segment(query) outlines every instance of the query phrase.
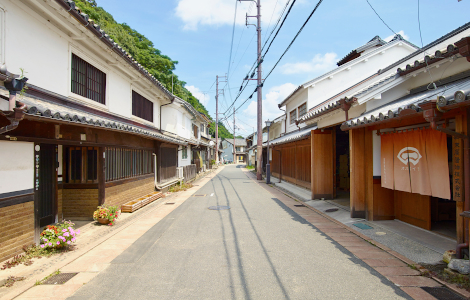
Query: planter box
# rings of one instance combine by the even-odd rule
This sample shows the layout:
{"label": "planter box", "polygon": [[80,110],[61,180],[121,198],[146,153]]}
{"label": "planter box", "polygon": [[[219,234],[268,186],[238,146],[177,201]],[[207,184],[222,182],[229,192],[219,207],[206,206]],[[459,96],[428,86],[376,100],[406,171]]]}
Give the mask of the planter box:
{"label": "planter box", "polygon": [[162,197],[164,193],[158,192],[154,192],[152,193],[126,203],[121,206],[121,211],[124,212],[133,212],[146,205]]}

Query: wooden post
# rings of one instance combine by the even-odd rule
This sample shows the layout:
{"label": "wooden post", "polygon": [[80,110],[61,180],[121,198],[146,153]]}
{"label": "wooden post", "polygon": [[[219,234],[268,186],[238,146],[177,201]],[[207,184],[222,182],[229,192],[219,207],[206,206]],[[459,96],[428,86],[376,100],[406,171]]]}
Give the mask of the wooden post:
{"label": "wooden post", "polygon": [[323,198],[328,199],[333,199],[334,195],[333,175],[334,173],[333,166],[334,168],[333,158],[333,130],[318,130],[312,131],[311,138],[312,138],[311,151],[312,155],[311,160],[312,169],[311,177],[312,199],[319,199]]}
{"label": "wooden post", "polygon": [[[373,132],[366,128],[365,129],[364,143],[365,142],[364,148],[365,174],[365,203],[366,219],[371,221],[374,220],[374,201],[373,178],[373,140],[372,142],[373,136]],[[377,201],[381,201],[378,198]]]}
{"label": "wooden post", "polygon": [[106,179],[105,174],[106,170],[105,159],[105,148],[103,147],[99,147],[98,150],[98,193],[99,205],[103,205],[105,202],[105,183]]}
{"label": "wooden post", "polygon": [[350,200],[351,218],[366,218],[366,182],[365,147],[365,128],[349,130],[350,133]]}

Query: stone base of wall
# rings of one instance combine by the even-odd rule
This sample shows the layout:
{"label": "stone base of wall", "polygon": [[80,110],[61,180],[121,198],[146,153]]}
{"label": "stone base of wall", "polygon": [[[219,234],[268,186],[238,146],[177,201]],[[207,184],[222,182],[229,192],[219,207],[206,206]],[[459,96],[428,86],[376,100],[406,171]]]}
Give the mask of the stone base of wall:
{"label": "stone base of wall", "polygon": [[96,209],[99,204],[98,189],[62,189],[62,210],[63,218],[67,220],[93,220],[93,213]]}
{"label": "stone base of wall", "polygon": [[112,206],[120,206],[125,203],[138,198],[146,195],[154,191],[154,177],[149,177],[151,178],[147,178],[126,183],[121,184],[105,188],[105,204]]}
{"label": "stone base of wall", "polygon": [[34,244],[34,201],[24,203],[0,208],[0,262],[8,259],[18,254],[23,253],[22,247]]}

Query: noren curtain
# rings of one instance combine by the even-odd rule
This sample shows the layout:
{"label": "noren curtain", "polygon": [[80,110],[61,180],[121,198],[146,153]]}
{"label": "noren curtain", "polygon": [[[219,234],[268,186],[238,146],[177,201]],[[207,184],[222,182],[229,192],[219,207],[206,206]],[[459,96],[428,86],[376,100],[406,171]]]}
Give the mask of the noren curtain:
{"label": "noren curtain", "polygon": [[424,130],[416,130],[397,133],[385,134],[381,136],[381,153],[382,187],[386,188],[432,196],[446,199],[450,199],[450,190],[446,134],[435,130],[428,129]]}

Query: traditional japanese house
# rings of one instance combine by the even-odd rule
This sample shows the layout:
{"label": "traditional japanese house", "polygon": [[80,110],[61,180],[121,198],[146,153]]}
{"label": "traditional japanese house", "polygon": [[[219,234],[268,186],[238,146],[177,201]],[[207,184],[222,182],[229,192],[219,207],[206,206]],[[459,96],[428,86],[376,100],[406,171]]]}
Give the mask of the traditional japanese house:
{"label": "traditional japanese house", "polygon": [[461,211],[470,209],[470,164],[468,150],[468,119],[470,100],[470,22],[386,68],[393,71],[393,76],[378,78],[359,91],[347,96],[366,108],[364,113],[343,123],[340,128],[349,133],[351,164],[351,207],[353,215],[365,217],[370,220],[396,219],[455,238],[459,244],[456,249],[468,248],[468,226],[460,215]]}
{"label": "traditional japanese house", "polygon": [[246,161],[246,148],[247,144],[245,139],[236,138],[235,141],[235,150],[233,145],[234,143],[234,139],[223,139],[222,144],[222,149],[224,152],[223,154],[224,160],[231,162],[238,163],[245,163]]}
{"label": "traditional japanese house", "polygon": [[[90,220],[98,204],[119,205],[164,187],[176,174],[177,146],[187,146],[187,141],[161,134],[160,107],[176,101],[170,92],[91,20],[76,8],[73,1],[56,0],[52,1],[0,1],[0,57],[2,65],[0,69],[0,173],[0,262],[20,252],[22,246],[38,242],[38,235],[44,226],[63,219]],[[13,75],[21,73],[23,68],[27,79],[27,89],[20,93],[21,85],[26,79]]]}
{"label": "traditional japanese house", "polygon": [[376,36],[364,45],[353,50],[337,63],[338,67],[297,87],[288,97],[279,104],[279,108],[285,107],[286,115],[284,128],[286,134],[273,141],[271,168],[273,174],[285,180],[311,190],[311,199],[340,199],[349,203],[349,136],[340,130],[340,124],[349,118],[359,116],[366,108],[352,104],[353,100],[345,98],[345,94],[378,76],[377,71],[416,51],[419,48],[404,39],[397,34],[391,41],[387,42]]}

